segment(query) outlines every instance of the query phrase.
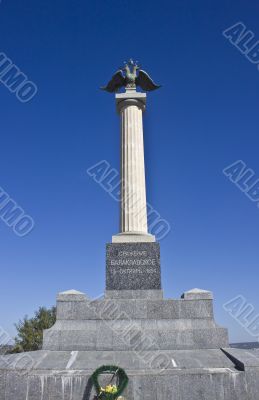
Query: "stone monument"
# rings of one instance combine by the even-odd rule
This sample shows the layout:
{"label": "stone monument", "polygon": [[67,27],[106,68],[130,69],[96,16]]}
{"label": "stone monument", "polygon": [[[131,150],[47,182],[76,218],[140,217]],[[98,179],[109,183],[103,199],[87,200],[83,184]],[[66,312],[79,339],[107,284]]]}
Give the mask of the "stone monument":
{"label": "stone monument", "polygon": [[215,324],[213,313],[213,297],[210,291],[194,289],[185,292],[180,299],[164,299],[161,285],[160,248],[155,237],[148,234],[142,116],[146,106],[146,93],[136,91],[138,85],[145,92],[159,88],[146,72],[140,69],[131,59],[123,69],[116,72],[104,90],[117,93],[120,88],[126,88],[125,92],[115,94],[116,104],[121,121],[121,179],[120,232],[113,236],[106,249],[106,288],[104,297],[92,300],[83,293],[72,290],[57,295],[57,321],[52,328],[44,332],[43,350],[0,357],[0,400],[92,400],[94,395],[90,377],[94,370],[102,365],[117,365],[125,370],[129,378],[129,384],[123,396],[129,400],[259,400],[259,357],[255,352],[229,348],[227,330]]}

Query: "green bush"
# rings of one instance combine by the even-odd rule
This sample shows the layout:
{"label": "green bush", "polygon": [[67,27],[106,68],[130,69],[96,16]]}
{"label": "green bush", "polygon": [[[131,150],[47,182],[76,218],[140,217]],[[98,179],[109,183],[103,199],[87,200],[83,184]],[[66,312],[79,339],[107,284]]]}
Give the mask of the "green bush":
{"label": "green bush", "polygon": [[15,343],[14,347],[11,352],[14,353],[39,350],[42,349],[43,337],[43,330],[48,329],[53,326],[56,320],[56,308],[54,307],[48,309],[44,307],[40,307],[38,311],[36,311],[34,317],[30,318],[29,319],[26,315],[23,320],[20,320],[18,324],[14,324],[17,330],[17,335],[15,338]]}

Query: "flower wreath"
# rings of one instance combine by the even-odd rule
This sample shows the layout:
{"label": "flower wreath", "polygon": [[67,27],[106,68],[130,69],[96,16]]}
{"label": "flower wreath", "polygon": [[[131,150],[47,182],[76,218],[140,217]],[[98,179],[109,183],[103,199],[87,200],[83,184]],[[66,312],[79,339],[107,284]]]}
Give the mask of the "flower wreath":
{"label": "flower wreath", "polygon": [[[117,366],[108,365],[104,365],[95,370],[91,377],[94,386],[97,394],[97,399],[108,400],[114,400],[118,398],[122,394],[126,387],[128,383],[128,377],[125,371]],[[98,380],[99,376],[103,374],[112,374],[111,380],[108,385],[104,388],[101,387]],[[116,385],[111,383],[116,379]]]}

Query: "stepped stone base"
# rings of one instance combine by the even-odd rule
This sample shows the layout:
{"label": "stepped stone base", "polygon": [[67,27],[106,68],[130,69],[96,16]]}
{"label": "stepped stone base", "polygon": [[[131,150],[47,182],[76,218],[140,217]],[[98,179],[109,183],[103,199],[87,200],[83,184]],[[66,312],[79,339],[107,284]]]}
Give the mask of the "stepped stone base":
{"label": "stepped stone base", "polygon": [[[43,350],[79,350],[114,351],[135,349],[142,350],[161,350],[218,348],[228,346],[228,337],[227,330],[218,326],[214,320],[213,314],[212,293],[205,291],[195,291],[186,292],[181,300],[165,299],[159,298],[163,293],[159,290],[143,291],[143,298],[140,297],[141,291],[138,292],[138,298],[133,298],[134,291],[112,291],[112,297],[99,299],[92,301],[82,293],[70,292],[60,294],[57,299],[57,323],[50,329],[44,331],[44,337]],[[116,296],[123,292],[124,298]]]}
{"label": "stepped stone base", "polygon": [[209,350],[176,350],[163,352],[169,363],[162,368],[159,364],[161,352],[144,352],[139,356],[131,351],[127,352],[123,351],[102,352],[90,351],[69,352],[65,351],[40,351],[27,353],[28,360],[25,364],[22,359],[24,355],[13,355],[0,358],[0,400],[93,400],[94,392],[89,379],[93,371],[101,365],[111,363],[119,365],[126,370],[129,377],[129,384],[124,394],[127,400],[259,400],[259,353],[255,351],[247,351],[227,348],[223,351],[219,349]]}
{"label": "stepped stone base", "polygon": [[185,293],[180,300],[163,299],[161,290],[131,290],[107,291],[105,297],[91,301],[85,294],[74,290],[60,293],[57,298],[57,322],[52,328],[44,332],[43,350],[34,352],[0,357],[0,400],[93,400],[94,394],[90,378],[95,369],[104,364],[115,364],[125,369],[129,377],[129,384],[123,396],[128,400],[259,400],[259,352],[247,351],[229,348],[227,330],[216,325],[213,316],[212,292],[195,289]]}

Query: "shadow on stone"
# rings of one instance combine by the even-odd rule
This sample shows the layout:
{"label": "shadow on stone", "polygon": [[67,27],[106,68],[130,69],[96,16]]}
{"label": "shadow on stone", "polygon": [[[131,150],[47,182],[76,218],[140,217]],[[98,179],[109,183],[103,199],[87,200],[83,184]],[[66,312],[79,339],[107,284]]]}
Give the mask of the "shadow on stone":
{"label": "shadow on stone", "polygon": [[92,394],[93,388],[93,382],[91,378],[92,377],[90,377],[87,382],[87,383],[83,396],[82,400],[94,400],[95,398],[96,397]]}

